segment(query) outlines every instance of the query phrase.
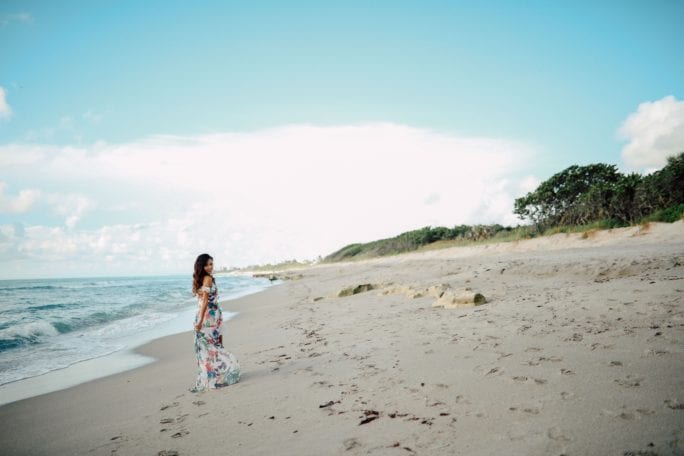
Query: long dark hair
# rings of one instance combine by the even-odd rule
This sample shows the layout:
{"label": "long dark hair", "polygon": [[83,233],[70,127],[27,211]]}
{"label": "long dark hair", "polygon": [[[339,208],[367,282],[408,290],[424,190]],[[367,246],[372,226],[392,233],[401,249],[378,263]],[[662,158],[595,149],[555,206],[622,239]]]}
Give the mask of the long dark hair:
{"label": "long dark hair", "polygon": [[[192,289],[193,295],[196,295],[198,290],[202,287],[204,277],[208,275],[204,268],[207,264],[209,260],[213,260],[213,257],[206,253],[203,253],[197,257],[194,266],[193,282]],[[212,276],[212,283],[214,280]]]}

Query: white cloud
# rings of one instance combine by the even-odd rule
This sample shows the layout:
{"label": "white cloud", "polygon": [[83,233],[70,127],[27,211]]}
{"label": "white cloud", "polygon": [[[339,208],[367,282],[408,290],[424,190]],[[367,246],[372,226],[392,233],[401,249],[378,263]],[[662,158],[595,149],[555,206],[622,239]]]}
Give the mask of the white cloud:
{"label": "white cloud", "polygon": [[64,218],[65,224],[68,228],[73,229],[76,224],[86,212],[95,206],[94,202],[89,198],[83,195],[77,194],[66,194],[57,193],[46,195],[46,202],[52,206],[54,212]]}
{"label": "white cloud", "polygon": [[528,194],[526,193],[533,192],[542,182],[535,176],[530,175],[523,178],[518,184],[519,193],[524,194]]}
{"label": "white cloud", "polygon": [[630,114],[618,131],[620,137],[629,141],[622,151],[622,157],[628,168],[636,170],[653,170],[661,168],[666,164],[666,158],[684,152],[684,101],[679,101],[673,96],[668,96],[656,101],[640,103],[637,112]]}
{"label": "white cloud", "polygon": [[[96,144],[90,147],[24,146],[0,146],[0,173],[11,167],[13,176],[27,186],[41,186],[47,201],[62,216],[68,229],[50,227],[48,222],[26,227],[24,238],[10,238],[25,258],[49,257],[65,271],[79,263],[87,273],[97,266],[111,273],[149,273],[187,270],[195,255],[206,250],[214,255],[219,266],[243,265],[325,255],[349,243],[370,241],[425,226],[485,223],[517,224],[518,220],[512,213],[514,198],[521,195],[522,177],[515,177],[534,153],[526,144],[487,138],[466,138],[393,124],[366,125],[327,127],[296,125],[248,133],[229,133],[190,137],[157,136],[121,145]],[[0,262],[0,277],[9,265]],[[89,230],[78,228],[87,218]]]}
{"label": "white cloud", "polygon": [[27,189],[21,190],[17,196],[13,197],[6,195],[5,194],[6,183],[0,181],[0,213],[23,213],[29,211],[34,204],[40,197],[40,191],[33,189]]}
{"label": "white cloud", "polygon": [[58,152],[56,147],[51,148],[37,145],[32,146],[13,144],[0,146],[0,169],[4,172],[11,172],[18,167],[25,167],[37,163],[51,151]]}
{"label": "white cloud", "polygon": [[0,119],[9,119],[12,115],[12,110],[6,99],[6,92],[4,88],[0,86]]}

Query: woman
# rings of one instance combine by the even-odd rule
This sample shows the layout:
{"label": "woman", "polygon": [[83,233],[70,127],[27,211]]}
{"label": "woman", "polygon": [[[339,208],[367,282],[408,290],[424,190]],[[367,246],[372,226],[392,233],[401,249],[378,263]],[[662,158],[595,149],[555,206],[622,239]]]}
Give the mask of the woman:
{"label": "woman", "polygon": [[207,254],[202,254],[197,257],[194,267],[192,292],[198,297],[198,310],[194,323],[195,334],[194,338],[198,369],[198,375],[195,386],[191,391],[195,392],[227,386],[238,382],[240,375],[240,366],[234,355],[224,350],[222,342],[222,311],[218,304],[218,291],[212,274],[213,270],[213,258]]}

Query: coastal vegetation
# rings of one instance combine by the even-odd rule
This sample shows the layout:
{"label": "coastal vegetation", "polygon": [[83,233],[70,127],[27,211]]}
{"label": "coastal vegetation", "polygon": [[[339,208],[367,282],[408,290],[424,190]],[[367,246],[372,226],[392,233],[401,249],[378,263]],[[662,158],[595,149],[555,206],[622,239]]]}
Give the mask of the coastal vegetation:
{"label": "coastal vegetation", "polygon": [[673,222],[681,217],[684,200],[684,152],[677,156],[669,158],[665,167],[660,170],[645,176],[635,173],[624,175],[617,171],[615,165],[595,164],[584,166],[572,166],[553,176],[539,185],[535,191],[515,200],[514,213],[524,220],[530,220],[540,232],[552,227],[574,225],[585,225],[601,221],[609,225],[608,227],[633,225],[643,220]]}
{"label": "coastal vegetation", "polygon": [[452,227],[426,227],[406,232],[390,238],[364,243],[350,244],[323,258],[324,263],[397,254],[423,248],[437,248],[488,242],[504,242],[564,232],[582,232],[600,229],[607,229],[651,222],[674,222],[684,217],[684,153],[668,158],[666,166],[650,174],[642,175],[637,173],[621,174],[614,165],[594,164],[583,166],[572,165],[542,183],[533,191],[515,200],[513,212],[529,224],[507,227],[498,224],[488,225],[459,225]]}
{"label": "coastal vegetation", "polygon": [[219,272],[226,273],[236,273],[248,271],[249,272],[260,272],[281,271],[302,268],[313,265],[314,261],[299,261],[295,259],[288,260],[277,263],[270,263],[258,265],[251,265],[243,267],[222,268]]}

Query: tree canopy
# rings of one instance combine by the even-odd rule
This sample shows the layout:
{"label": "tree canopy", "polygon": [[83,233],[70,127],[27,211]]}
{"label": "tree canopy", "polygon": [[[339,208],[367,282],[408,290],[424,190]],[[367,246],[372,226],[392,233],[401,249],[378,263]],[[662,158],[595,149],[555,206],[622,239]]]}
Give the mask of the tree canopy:
{"label": "tree canopy", "polygon": [[515,200],[514,211],[521,219],[528,219],[542,230],[553,226],[582,225],[601,220],[611,219],[619,226],[633,223],[644,217],[657,211],[684,204],[684,152],[677,156],[669,158],[666,166],[662,169],[646,176],[635,173],[624,175],[617,171],[616,165],[594,164],[583,166],[573,165],[558,173],[542,183],[532,192]]}

